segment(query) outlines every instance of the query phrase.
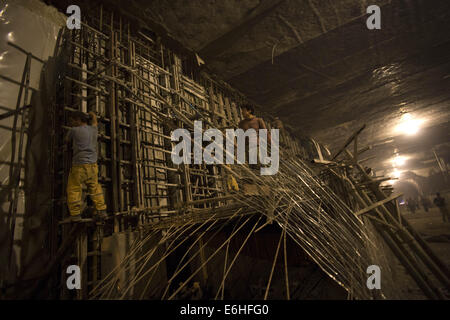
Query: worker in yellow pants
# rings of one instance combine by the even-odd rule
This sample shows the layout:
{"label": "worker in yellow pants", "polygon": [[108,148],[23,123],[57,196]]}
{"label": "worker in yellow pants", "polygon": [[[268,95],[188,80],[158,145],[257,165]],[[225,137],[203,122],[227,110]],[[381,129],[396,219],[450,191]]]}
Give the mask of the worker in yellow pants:
{"label": "worker in yellow pants", "polygon": [[67,189],[67,202],[72,222],[81,220],[82,194],[82,186],[86,185],[91,199],[95,205],[96,211],[95,218],[102,219],[107,218],[106,209],[102,189],[98,182],[97,147],[97,140],[98,132],[96,115],[92,112],[89,113],[91,120],[91,125],[87,125],[87,116],[82,112],[76,112],[71,115],[71,128],[66,137],[66,142],[72,142],[73,153],[72,164],[68,180]]}
{"label": "worker in yellow pants", "polygon": [[89,195],[94,204],[97,212],[106,210],[106,206],[104,200],[102,188],[98,182],[98,165],[96,164],[85,164],[73,165],[70,171],[67,188],[67,199],[68,206],[71,216],[76,216],[81,214],[82,194],[82,188],[83,184],[87,186]]}
{"label": "worker in yellow pants", "polygon": [[237,182],[233,175],[229,174],[227,176],[227,183],[228,191],[239,191],[239,187]]}

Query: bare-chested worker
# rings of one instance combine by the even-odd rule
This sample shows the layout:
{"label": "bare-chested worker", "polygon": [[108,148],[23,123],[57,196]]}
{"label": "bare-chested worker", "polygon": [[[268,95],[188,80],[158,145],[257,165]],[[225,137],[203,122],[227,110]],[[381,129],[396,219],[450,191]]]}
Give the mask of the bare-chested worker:
{"label": "bare-chested worker", "polygon": [[[241,106],[242,114],[244,118],[244,119],[239,122],[239,128],[243,129],[244,131],[251,128],[255,129],[257,133],[258,141],[258,145],[259,143],[259,129],[267,129],[264,120],[261,118],[256,117],[254,114],[254,107],[249,104],[245,104]],[[270,144],[271,140],[270,132],[268,129],[267,132],[268,141]]]}
{"label": "bare-chested worker", "polygon": [[[267,129],[266,125],[263,119],[259,118],[254,115],[254,107],[250,104],[243,104],[241,108],[244,119],[239,122],[239,128],[245,131],[248,129],[255,129],[256,133],[256,141],[251,141],[254,136],[250,136],[248,143],[245,148],[246,152],[246,157],[247,161],[249,160],[250,148],[256,148],[257,159],[259,154],[258,150],[259,144],[259,129]],[[270,130],[267,130],[267,137],[268,143],[272,143],[271,142]],[[250,168],[255,169],[259,168],[259,164],[249,164]]]}
{"label": "bare-chested worker", "polygon": [[[267,129],[267,138],[269,144],[271,143],[271,139],[270,130],[268,130],[264,121],[262,118],[259,118],[254,115],[254,107],[249,104],[243,104],[241,108],[244,119],[239,122],[239,128],[244,130],[251,129],[255,129],[257,134],[257,141],[253,141],[249,140],[249,145],[246,146],[246,158],[248,161],[250,152],[250,148],[256,148],[256,154],[259,155],[258,148],[261,147],[259,142],[259,130],[262,129]],[[245,178],[242,180],[243,184],[242,190],[245,195],[262,195],[266,196],[270,194],[268,187],[260,184],[261,183],[255,183],[254,179],[245,180]],[[259,170],[260,164],[249,164],[249,168],[255,170]],[[269,217],[272,217],[273,213],[269,213]],[[264,145],[267,147],[267,144],[261,144]]]}

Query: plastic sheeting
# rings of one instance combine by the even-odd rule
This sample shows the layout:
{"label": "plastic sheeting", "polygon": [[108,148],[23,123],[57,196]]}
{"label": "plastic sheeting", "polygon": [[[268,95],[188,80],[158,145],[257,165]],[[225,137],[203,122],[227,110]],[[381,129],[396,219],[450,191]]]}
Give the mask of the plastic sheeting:
{"label": "plastic sheeting", "polygon": [[[26,55],[7,43],[11,42],[44,61],[53,54],[59,29],[65,24],[64,15],[60,13],[54,8],[46,5],[42,2],[37,0],[13,0],[9,1],[1,1],[0,6],[0,74],[16,81],[21,81],[26,59]],[[0,121],[0,181],[1,185],[0,198],[0,256],[2,260],[10,262],[9,264],[3,263],[0,267],[0,280],[13,281],[20,270],[20,246],[15,244],[11,262],[8,260],[11,229],[6,223],[10,204],[8,200],[8,194],[9,174],[12,148],[11,144],[13,120],[12,116]],[[0,114],[16,109],[19,86],[4,79],[0,79]],[[14,237],[16,241],[22,239],[23,216],[25,211],[23,191],[20,191]],[[30,87],[39,89],[39,82],[43,65],[32,58],[30,70]],[[31,94],[30,93],[27,101],[20,101],[19,107],[31,102]],[[26,134],[24,144],[26,146]]]}

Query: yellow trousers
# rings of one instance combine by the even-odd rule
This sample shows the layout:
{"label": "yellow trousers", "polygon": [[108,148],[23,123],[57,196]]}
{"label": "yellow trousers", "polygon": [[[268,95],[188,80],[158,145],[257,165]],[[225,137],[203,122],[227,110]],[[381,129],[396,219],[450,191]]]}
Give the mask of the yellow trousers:
{"label": "yellow trousers", "polygon": [[230,174],[228,174],[227,177],[227,183],[228,191],[239,191],[239,187],[237,182],[235,178]]}
{"label": "yellow trousers", "polygon": [[88,192],[94,204],[97,211],[106,210],[102,189],[98,182],[98,165],[96,164],[87,164],[73,165],[68,178],[67,193],[67,201],[70,214],[72,216],[81,214],[82,196],[82,185],[84,184],[87,186]]}

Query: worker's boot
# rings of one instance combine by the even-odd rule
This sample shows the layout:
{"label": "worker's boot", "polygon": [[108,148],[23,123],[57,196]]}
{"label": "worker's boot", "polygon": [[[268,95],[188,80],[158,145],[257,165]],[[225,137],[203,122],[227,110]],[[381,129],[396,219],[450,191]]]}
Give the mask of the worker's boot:
{"label": "worker's boot", "polygon": [[108,218],[108,216],[105,210],[101,210],[97,211],[94,215],[94,219],[98,221],[102,221],[102,222]]}

